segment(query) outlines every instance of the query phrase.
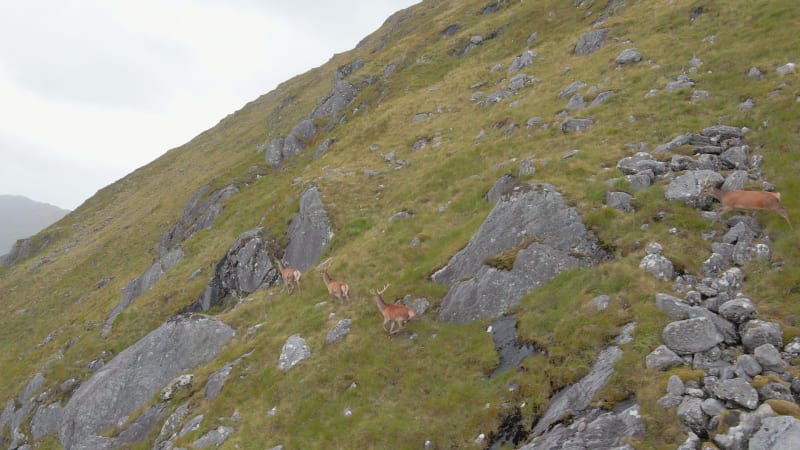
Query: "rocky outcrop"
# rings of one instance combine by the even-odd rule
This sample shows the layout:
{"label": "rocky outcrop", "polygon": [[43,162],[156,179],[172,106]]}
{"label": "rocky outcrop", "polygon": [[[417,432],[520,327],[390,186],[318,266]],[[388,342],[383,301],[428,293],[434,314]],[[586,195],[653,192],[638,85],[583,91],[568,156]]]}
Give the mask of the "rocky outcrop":
{"label": "rocky outcrop", "polygon": [[244,233],[237,238],[226,254],[217,264],[213,275],[202,295],[183,311],[187,312],[206,311],[212,307],[225,305],[230,299],[242,297],[254,292],[259,289],[274,285],[279,281],[279,274],[277,268],[273,266],[270,254],[272,243],[264,234],[264,229],[259,227]]}
{"label": "rocky outcrop", "polygon": [[467,323],[481,318],[498,316],[517,303],[524,294],[539,287],[560,273],[570,268],[595,264],[607,256],[594,235],[585,228],[575,208],[570,207],[552,185],[517,185],[504,178],[500,182],[513,188],[504,194],[466,247],[451,258],[447,265],[433,274],[433,281],[452,286],[443,299],[438,320],[456,323]]}
{"label": "rocky outcrop", "polygon": [[[683,298],[661,293],[655,295],[655,304],[675,321],[668,323],[662,333],[662,343],[646,359],[646,367],[655,370],[665,370],[676,365],[686,365],[705,372],[700,381],[690,380],[685,382],[676,376],[670,377],[666,395],[658,401],[665,408],[676,408],[675,412],[689,435],[682,448],[696,448],[702,439],[711,440],[719,449],[773,448],[777,439],[789,438],[800,422],[793,418],[777,418],[770,401],[781,401],[785,407],[797,407],[796,400],[800,380],[792,366],[800,352],[800,347],[784,344],[783,330],[779,323],[761,319],[755,301],[743,293],[745,274],[739,266],[753,260],[769,262],[771,253],[766,237],[761,243],[761,228],[753,218],[737,216],[727,221],[728,230],[722,233],[712,232],[703,234],[711,243],[712,254],[702,263],[700,278],[684,273],[673,287]],[[746,181],[760,179],[760,158],[751,154],[744,142],[745,130],[717,124],[701,131],[678,136],[657,148],[660,155],[687,145],[694,145],[695,158],[675,155],[662,176],[671,180],[666,190],[666,198],[700,208],[707,208],[711,200],[700,195],[705,183],[722,184],[729,189],[743,189]],[[636,159],[646,164],[633,164],[630,158],[617,164],[621,170],[639,173],[652,169],[655,160],[648,155],[636,154]]]}
{"label": "rocky outcrop", "polygon": [[317,263],[323,251],[333,237],[333,232],[331,224],[323,205],[319,190],[316,186],[312,186],[304,192],[300,201],[299,212],[293,219],[288,229],[289,241],[283,259],[287,266],[294,267],[304,272]]}
{"label": "rocky outcrop", "polygon": [[[611,345],[602,351],[588,374],[576,383],[563,389],[552,398],[543,416],[534,424],[529,436],[533,438],[520,450],[549,449],[566,449],[625,448],[624,444],[630,440],[642,437],[645,430],[640,414],[640,406],[632,399],[619,403],[610,411],[590,406],[595,395],[605,387],[613,372],[613,366],[622,355],[622,349],[617,345]],[[636,327],[636,323],[630,323],[622,329],[622,334],[615,339],[615,344],[623,344],[633,340],[632,333]]]}
{"label": "rocky outcrop", "polygon": [[104,320],[101,336],[106,337],[111,333],[113,323],[121,312],[131,305],[133,301],[155,285],[165,273],[183,259],[184,255],[181,243],[199,231],[210,228],[217,217],[222,213],[225,200],[238,193],[238,187],[230,185],[210,194],[207,199],[200,201],[208,190],[208,186],[203,186],[190,199],[184,207],[183,216],[159,240],[159,257],[141,276],[128,282],[122,290],[123,297]]}
{"label": "rocky outcrop", "polygon": [[[151,400],[155,394],[178,375],[213,359],[219,351],[235,334],[233,329],[214,318],[203,316],[179,316],[167,322],[119,354],[94,374],[76,390],[63,410],[63,417],[58,436],[65,448],[93,450],[115,448],[124,437],[108,437],[104,434],[110,429],[125,424],[129,416]],[[148,429],[137,435],[146,435],[150,428],[143,425],[149,423],[151,428],[156,422],[152,417],[160,417],[159,407],[147,409],[143,420],[134,422]]]}

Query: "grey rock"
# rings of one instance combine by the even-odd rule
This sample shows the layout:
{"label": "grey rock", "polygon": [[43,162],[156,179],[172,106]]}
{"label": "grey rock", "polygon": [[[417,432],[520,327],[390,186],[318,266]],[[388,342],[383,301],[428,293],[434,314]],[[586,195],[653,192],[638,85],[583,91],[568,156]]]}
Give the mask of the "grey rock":
{"label": "grey rock", "polygon": [[188,312],[206,311],[215,306],[224,306],[230,299],[245,296],[260,289],[277,284],[279,280],[278,269],[274,267],[269,253],[270,241],[264,235],[263,228],[259,227],[241,234],[234,242],[225,255],[217,264],[213,275],[204,291],[198,299],[183,311]]}
{"label": "grey rock", "polygon": [[691,206],[696,206],[701,207],[711,203],[711,198],[698,198],[704,186],[707,182],[717,185],[724,181],[723,177],[713,170],[702,169],[700,170],[690,170],[672,180],[666,188],[665,196],[667,200],[679,200]]}
{"label": "grey rock", "polygon": [[651,170],[655,174],[662,174],[668,171],[667,165],[664,163],[655,159],[652,155],[646,152],[637,152],[636,154],[622,159],[617,163],[617,168],[625,174],[630,175],[638,174],[647,170]]}
{"label": "grey rock", "polygon": [[604,92],[600,92],[590,103],[589,106],[592,107],[600,105],[604,103],[610,98],[614,96],[614,92],[612,91],[602,91]]}
{"label": "grey rock", "polygon": [[654,254],[647,254],[642,260],[638,266],[657,279],[666,281],[673,279],[675,273],[673,264],[669,259],[662,255]]}
{"label": "grey rock", "polygon": [[520,177],[528,177],[533,175],[536,173],[536,169],[533,160],[529,158],[524,158],[521,162],[519,168],[518,173]]}
{"label": "grey rock", "polygon": [[528,185],[517,182],[513,174],[505,174],[494,184],[484,196],[484,198],[487,202],[496,203],[505,195],[510,194],[514,191],[527,189]]}
{"label": "grey rock", "polygon": [[620,65],[631,64],[639,62],[642,60],[642,54],[635,48],[629,48],[622,51],[615,59],[615,63]]}
{"label": "grey rock", "polygon": [[278,368],[283,371],[286,372],[294,367],[303,360],[310,358],[311,354],[311,349],[303,338],[298,333],[289,337],[285,343],[282,349],[278,364]]}
{"label": "grey rock", "polygon": [[701,408],[705,414],[710,417],[717,416],[721,414],[726,410],[725,406],[722,402],[717,399],[713,398],[708,398],[703,400],[701,404]]}
{"label": "grey rock", "polygon": [[713,253],[703,262],[701,271],[704,277],[711,277],[719,275],[723,271],[729,267],[729,259],[718,253]]}
{"label": "grey rock", "polygon": [[586,118],[568,118],[562,122],[560,126],[561,131],[565,133],[580,132],[586,131],[594,122],[592,119]]}
{"label": "grey rock", "polygon": [[685,319],[690,318],[690,314],[691,306],[681,299],[664,293],[656,293],[655,300],[656,306],[663,311],[665,311],[670,318],[681,319]]}
{"label": "grey rock", "polygon": [[669,166],[670,170],[674,172],[678,172],[688,170],[695,170],[699,169],[699,163],[694,159],[688,156],[684,155],[673,155],[670,161]]}
{"label": "grey rock", "polygon": [[708,422],[708,418],[702,410],[702,400],[694,397],[685,397],[678,407],[676,414],[685,425],[695,433],[702,435],[706,435],[706,427]]}
{"label": "grey rock", "polygon": [[538,117],[533,117],[529,118],[526,122],[526,128],[531,128],[537,125],[541,125],[543,123],[543,119],[542,118],[537,116]]}
{"label": "grey rock", "polygon": [[669,393],[664,396],[660,398],[657,402],[659,405],[666,409],[673,408],[679,406],[683,401],[683,396],[677,396]]}
{"label": "grey rock", "polygon": [[783,360],[779,351],[774,345],[767,343],[756,347],[753,351],[753,355],[759,364],[765,369],[777,372],[781,372],[789,365]]}
{"label": "grey rock", "polygon": [[790,416],[767,417],[762,421],[761,426],[758,430],[752,437],[749,443],[750,450],[792,450],[800,440],[800,420]]}
{"label": "grey rock", "polygon": [[751,67],[748,72],[747,76],[754,80],[759,80],[763,78],[764,74],[756,67]]}
{"label": "grey rock", "polygon": [[571,96],[579,90],[588,85],[582,81],[575,81],[562,90],[557,96],[561,98]]}
{"label": "grey rock", "polygon": [[689,431],[687,438],[680,446],[678,446],[676,450],[695,450],[699,449],[702,442],[698,435],[693,432]]}
{"label": "grey rock", "polygon": [[589,373],[579,381],[557,393],[551,401],[549,407],[540,420],[536,423],[531,432],[531,436],[538,436],[554,424],[587,408],[595,394],[605,386],[613,372],[613,364],[622,356],[622,352],[617,346],[611,346],[602,351]]}
{"label": "grey rock", "polygon": [[608,308],[611,300],[611,297],[607,295],[601,295],[591,299],[598,311],[602,311]]}
{"label": "grey rock", "polygon": [[536,56],[536,52],[532,50],[528,49],[520,55],[515,57],[513,61],[510,64],[508,70],[510,72],[518,71],[524,68],[532,65]]}
{"label": "grey rock", "polygon": [[327,95],[318,101],[318,106],[310,113],[310,119],[314,119],[325,116],[335,117],[346,107],[351,103],[358,93],[357,89],[345,79],[350,75],[365,65],[364,61],[358,60],[340,67],[335,74],[332,88]]}
{"label": "grey rock", "polygon": [[290,240],[285,251],[284,261],[288,266],[296,268],[304,272],[316,263],[324,250],[333,238],[333,229],[329,218],[323,206],[319,190],[316,186],[311,186],[302,194],[298,213],[293,219],[287,231]]}
{"label": "grey rock", "polygon": [[183,426],[178,434],[178,437],[182,437],[193,431],[199,429],[202,422],[204,418],[204,414],[201,414],[196,416],[191,419]]}
{"label": "grey rock", "polygon": [[206,384],[204,392],[204,396],[206,400],[213,400],[220,393],[232,370],[234,364],[226,364],[225,366],[211,374]]}
{"label": "grey rock", "polygon": [[629,184],[632,190],[639,191],[647,188],[651,186],[653,180],[653,176],[643,173],[639,173],[635,175],[627,175],[625,178]]}
{"label": "grey rock", "polygon": [[513,91],[518,91],[522,89],[533,82],[533,78],[525,74],[517,74],[512,77],[509,81],[507,88]]}
{"label": "grey rock", "polygon": [[789,343],[785,345],[783,351],[792,355],[800,354],[800,336],[794,336]]}
{"label": "grey rock", "polygon": [[[714,442],[721,448],[726,449],[745,449],[749,447],[749,441],[752,435],[758,430],[762,423],[763,419],[774,416],[774,411],[767,405],[763,405],[755,411],[751,412],[741,412],[734,410],[726,418],[726,422],[729,426],[725,433],[717,433],[713,438]],[[734,417],[738,417],[738,423],[731,423]]]}
{"label": "grey rock", "polygon": [[720,158],[723,164],[723,169],[729,169],[744,170],[748,169],[749,157],[749,146],[735,146],[737,147],[732,147],[724,151],[720,156]]}
{"label": "grey rock", "polygon": [[222,426],[210,431],[192,443],[192,447],[200,449],[210,447],[217,447],[227,440],[227,439],[234,431],[233,427]]}
{"label": "grey rock", "polygon": [[631,203],[633,199],[632,195],[625,192],[615,191],[607,191],[605,202],[608,206],[621,211],[630,212],[634,212],[635,210]]}
{"label": "grey rock", "polygon": [[748,353],[752,353],[754,349],[763,344],[771,344],[777,348],[783,345],[783,331],[781,325],[775,322],[769,322],[757,319],[755,319],[744,323],[740,326],[739,331],[744,348]]}
{"label": "grey rock", "polygon": [[[464,324],[482,317],[495,317],[517,303],[523,295],[549,281],[557,274],[569,268],[593,264],[605,257],[607,253],[599,247],[596,237],[586,229],[575,209],[566,205],[562,196],[550,185],[531,186],[525,185],[502,196],[466,247],[453,256],[446,266],[433,274],[433,281],[452,286],[442,301],[439,320]],[[498,270],[484,264],[487,259],[516,247],[534,237],[527,247],[518,251],[512,270]]]}
{"label": "grey rock", "polygon": [[671,375],[668,381],[667,388],[667,393],[676,396],[682,396],[685,391],[685,387],[683,382],[679,376],[675,375]]}
{"label": "grey rock", "polygon": [[751,355],[747,354],[743,354],[738,357],[736,361],[735,366],[737,373],[740,373],[740,377],[748,377],[752,378],[761,373],[763,369],[758,362],[756,358]]}
{"label": "grey rock", "polygon": [[157,438],[154,443],[159,444],[170,438],[174,435],[177,436],[176,434],[180,427],[180,425],[190,412],[189,401],[186,401],[175,409],[171,415],[166,419]]}
{"label": "grey rock", "polygon": [[758,317],[758,312],[755,306],[749,298],[743,297],[737,297],[722,304],[719,308],[719,314],[724,318],[734,323],[739,324]]}
{"label": "grey rock", "polygon": [[755,409],[758,405],[758,393],[744,378],[734,378],[720,381],[714,388],[713,392],[716,397],[725,401],[732,401],[751,410]]}
{"label": "grey rock", "polygon": [[493,92],[493,93],[489,94],[483,102],[483,104],[488,105],[492,105],[498,103],[507,98],[512,96],[514,92],[509,89],[503,89],[503,90]]}
{"label": "grey rock", "polygon": [[575,55],[588,55],[600,49],[604,44],[607,36],[610,31],[609,29],[599,29],[588,32],[581,36],[575,46],[574,51]]}
{"label": "grey rock", "polygon": [[567,105],[567,109],[572,110],[578,109],[582,109],[586,107],[586,103],[583,98],[580,94],[574,94],[569,100]]}
{"label": "grey rock", "polygon": [[329,331],[326,337],[326,344],[329,345],[342,339],[350,333],[350,326],[353,320],[349,319],[342,319]]}
{"label": "grey rock", "polygon": [[796,68],[796,64],[792,62],[790,62],[786,64],[776,69],[776,70],[779,74],[784,75],[794,72],[795,68]]}
{"label": "grey rock", "polygon": [[322,156],[336,141],[335,139],[331,138],[324,140],[317,148],[313,156],[314,160]]}
{"label": "grey rock", "polygon": [[683,89],[691,88],[695,86],[695,81],[691,79],[685,74],[680,74],[676,80],[668,82],[666,86],[665,85],[665,90],[669,92],[678,90]]}
{"label": "grey rock", "polygon": [[661,144],[654,148],[653,153],[657,154],[669,152],[673,151],[681,146],[689,144],[692,140],[692,134],[685,134],[676,136],[667,143]]}
{"label": "grey rock", "polygon": [[649,354],[647,356],[645,361],[647,369],[659,370],[663,371],[675,366],[685,365],[685,361],[681,357],[671,350],[665,345],[660,345]]}
{"label": "grey rock", "polygon": [[762,401],[773,399],[781,400],[793,403],[796,403],[789,386],[783,384],[778,382],[771,382],[758,389],[759,397]]}
{"label": "grey rock", "polygon": [[662,340],[666,346],[678,354],[691,354],[707,350],[724,341],[723,336],[718,332],[713,322],[707,318],[703,317],[698,317],[670,323],[664,329],[662,333]]}
{"label": "grey rock", "polygon": [[46,406],[42,405],[38,407],[31,421],[30,431],[34,440],[39,440],[43,437],[49,435],[54,435],[58,433],[60,429],[63,415],[63,407],[58,403],[53,403]]}
{"label": "grey rock", "polygon": [[103,437],[99,434],[112,427],[138,409],[148,401],[168,382],[184,371],[189,370],[211,360],[235,334],[233,329],[214,318],[198,315],[188,317],[180,316],[167,322],[144,337],[139,341],[121,352],[77,389],[65,407],[59,437],[65,447],[74,449],[109,448],[114,446],[114,439]]}

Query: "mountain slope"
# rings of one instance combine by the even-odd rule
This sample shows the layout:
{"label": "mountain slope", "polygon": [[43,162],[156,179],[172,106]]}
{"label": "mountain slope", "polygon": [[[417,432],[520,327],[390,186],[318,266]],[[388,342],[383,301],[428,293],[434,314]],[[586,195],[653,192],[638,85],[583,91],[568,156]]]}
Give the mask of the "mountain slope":
{"label": "mountain slope", "polygon": [[18,239],[26,238],[36,233],[65,216],[69,211],[55,206],[34,201],[21,196],[5,195],[0,195],[0,216],[4,217],[0,233],[0,254],[6,254]]}
{"label": "mountain slope", "polygon": [[[97,360],[108,362],[201,297],[219,262],[240,235],[260,226],[280,250],[288,244],[290,224],[308,187],[317,186],[334,234],[322,255],[332,274],[351,284],[351,302],[339,305],[329,300],[319,272],[305,272],[301,291],[289,295],[273,285],[206,311],[237,331],[234,338],[212,362],[195,369],[191,385],[165,404],[170,413],[187,401],[193,417],[206,416],[199,428],[175,439],[174,445],[186,447],[221,425],[235,430],[220,448],[418,448],[429,441],[434,448],[484,447],[503,419],[519,411],[519,424],[529,431],[555,394],[588,374],[595,359],[629,321],[638,323],[633,342],[626,344],[609,384],[591,402],[606,409],[634,396],[641,405],[646,435],[632,443],[638,448],[676,448],[687,436],[674,412],[658,405],[671,374],[698,383],[703,373],[686,367],[660,372],[644,368],[645,357],[661,343],[661,332],[670,319],[653,304],[655,292],[672,292],[672,282],[655,279],[639,268],[648,241],[660,242],[680,273],[699,275],[711,244],[702,237],[711,226],[696,209],[664,197],[667,180],[657,179],[649,189],[632,190],[615,166],[622,158],[718,123],[748,128],[747,143],[764,158],[760,170],[782,193],[790,218],[797,218],[798,164],[792,151],[798,144],[797,72],[776,70],[798,59],[794,1],[735,1],[706,4],[687,0],[595,3],[548,0],[535,2],[426,1],[396,14],[352,51],[333,56],[326,64],[294,78],[221,120],[218,125],[102,190],[71,214],[33,238],[46,243],[38,254],[0,271],[0,302],[7,313],[0,320],[0,401],[17,400],[37,372],[47,380],[35,390],[43,404],[67,404],[73,390],[60,388],[63,382],[86,383]],[[545,349],[514,369],[489,378],[499,362],[485,319],[459,326],[435,319],[448,288],[429,278],[466,244],[493,208],[482,197],[504,173],[518,173],[526,159],[536,169],[518,177],[523,181],[550,183],[560,191],[613,256],[598,266],[567,271],[523,297],[511,311],[518,319],[518,339]],[[798,236],[779,216],[756,214],[768,231],[773,261],[747,263],[748,290],[763,317],[782,322],[786,343],[798,334]],[[159,259],[161,237],[183,218],[191,198],[207,185],[203,199],[231,184],[238,188],[209,228],[201,228],[181,242],[183,257],[116,317],[112,332],[103,336],[102,326],[130,281],[139,278]],[[388,339],[369,291],[391,283],[385,297],[427,298],[431,310],[410,322],[406,333]],[[286,373],[277,367],[286,338],[298,334],[308,343],[312,356]],[[603,205],[609,186],[632,193],[635,212],[625,213]],[[333,98],[349,100],[345,107],[312,118],[316,132],[306,139],[297,127]],[[575,54],[582,36],[593,30],[607,30],[604,44],[589,54]],[[206,381],[229,363],[231,375],[217,397],[205,398]],[[343,318],[351,319],[349,335],[338,343],[326,344],[328,331]],[[564,132],[561,127],[569,117],[592,119],[584,132]],[[617,56],[634,46],[644,56],[638,63],[617,64]],[[602,294],[614,299],[607,311],[598,314],[591,300]],[[588,104],[604,91],[614,94],[598,105],[578,108],[577,92]],[[50,433],[38,440],[42,448],[60,448],[59,438]],[[528,51],[535,52],[531,65],[508,71]],[[137,448],[151,448],[161,427],[156,427]],[[695,87],[666,88],[683,74]],[[299,135],[300,151],[284,142]],[[747,76],[753,66],[761,70],[761,80]],[[10,424],[0,434],[11,442]]]}

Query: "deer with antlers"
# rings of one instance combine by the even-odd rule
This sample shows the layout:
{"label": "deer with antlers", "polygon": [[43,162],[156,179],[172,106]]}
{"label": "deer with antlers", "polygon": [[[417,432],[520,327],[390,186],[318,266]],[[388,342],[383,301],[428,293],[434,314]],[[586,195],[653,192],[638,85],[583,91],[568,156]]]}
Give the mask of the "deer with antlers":
{"label": "deer with antlers", "polygon": [[717,199],[722,203],[723,207],[717,215],[719,217],[728,212],[736,209],[745,210],[769,210],[775,212],[785,219],[792,229],[793,228],[786,211],[780,204],[781,195],[779,192],[738,190],[726,191],[719,189],[709,182],[705,182],[700,195],[707,195]]}
{"label": "deer with antlers", "polygon": [[290,295],[295,287],[300,291],[300,280],[302,275],[301,271],[295,268],[285,267],[279,259],[275,259],[282,279],[284,283],[284,287]]}
{"label": "deer with antlers", "polygon": [[[383,328],[391,335],[401,331],[405,328],[408,322],[416,316],[414,310],[406,305],[398,304],[386,304],[383,299],[382,295],[390,285],[386,284],[380,291],[376,290],[372,290],[376,304],[384,318],[383,323]],[[386,330],[386,323],[390,323],[390,328]],[[398,328],[394,330],[396,324]]]}

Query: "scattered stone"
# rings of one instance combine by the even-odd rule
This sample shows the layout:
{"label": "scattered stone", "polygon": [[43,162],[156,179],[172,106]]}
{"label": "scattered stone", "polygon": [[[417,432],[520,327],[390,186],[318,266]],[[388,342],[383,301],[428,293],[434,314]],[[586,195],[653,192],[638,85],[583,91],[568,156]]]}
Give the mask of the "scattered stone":
{"label": "scattered stone", "polygon": [[629,48],[622,51],[615,59],[615,63],[621,65],[631,64],[640,62],[642,59],[642,54],[635,48]]}
{"label": "scattered stone", "polygon": [[671,350],[665,345],[660,345],[646,357],[646,368],[663,371],[675,366],[684,365],[685,361],[681,357]]}
{"label": "scattered stone", "polygon": [[286,372],[296,366],[300,362],[311,357],[311,350],[304,339],[298,334],[296,334],[289,337],[283,347],[279,358],[278,367],[282,371]]}

